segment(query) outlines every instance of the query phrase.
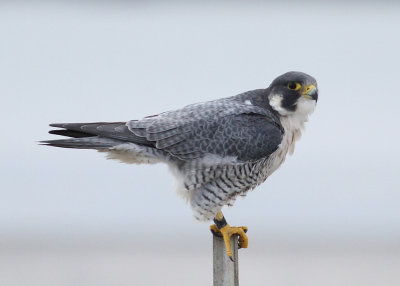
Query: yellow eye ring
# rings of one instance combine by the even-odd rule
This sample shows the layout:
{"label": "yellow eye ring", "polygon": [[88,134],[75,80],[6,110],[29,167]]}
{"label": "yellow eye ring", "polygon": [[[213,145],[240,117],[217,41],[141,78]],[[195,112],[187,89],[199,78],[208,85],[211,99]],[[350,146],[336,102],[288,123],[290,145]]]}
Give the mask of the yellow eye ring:
{"label": "yellow eye ring", "polygon": [[288,89],[296,91],[300,89],[301,88],[301,84],[297,82],[289,82],[287,85],[287,87]]}

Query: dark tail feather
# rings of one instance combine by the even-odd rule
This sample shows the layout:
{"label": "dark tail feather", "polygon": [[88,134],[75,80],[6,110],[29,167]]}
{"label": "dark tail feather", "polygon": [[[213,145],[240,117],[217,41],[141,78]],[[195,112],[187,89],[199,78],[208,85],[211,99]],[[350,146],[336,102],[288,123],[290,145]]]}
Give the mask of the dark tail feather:
{"label": "dark tail feather", "polygon": [[54,123],[49,125],[52,127],[63,128],[49,131],[50,134],[65,136],[83,140],[66,139],[43,141],[40,143],[47,145],[68,148],[109,148],[111,143],[113,146],[128,142],[146,146],[155,147],[155,141],[149,141],[145,136],[138,136],[129,130],[125,122],[98,122],[94,123]]}
{"label": "dark tail feather", "polygon": [[78,138],[89,137],[93,137],[97,135],[94,135],[83,132],[71,130],[62,129],[64,130],[51,130],[50,129],[49,134],[59,135],[69,137]]}
{"label": "dark tail feather", "polygon": [[96,136],[92,136],[90,137],[78,138],[74,138],[54,140],[40,141],[39,144],[43,145],[66,148],[85,149],[108,149],[125,142],[118,140]]}

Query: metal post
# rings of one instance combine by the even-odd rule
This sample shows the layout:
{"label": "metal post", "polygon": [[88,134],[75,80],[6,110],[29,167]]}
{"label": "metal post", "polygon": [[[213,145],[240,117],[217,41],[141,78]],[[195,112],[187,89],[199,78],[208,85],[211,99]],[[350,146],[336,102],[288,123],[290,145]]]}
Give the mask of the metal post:
{"label": "metal post", "polygon": [[238,271],[238,236],[234,234],[231,238],[231,245],[234,262],[233,260],[232,262],[226,253],[225,245],[222,237],[218,237],[213,234],[213,274],[214,286],[239,286]]}

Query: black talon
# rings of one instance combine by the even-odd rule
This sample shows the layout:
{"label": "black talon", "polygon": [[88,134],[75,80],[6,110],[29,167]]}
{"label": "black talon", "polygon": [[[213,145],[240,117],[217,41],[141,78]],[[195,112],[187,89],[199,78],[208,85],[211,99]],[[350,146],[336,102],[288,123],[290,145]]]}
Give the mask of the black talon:
{"label": "black talon", "polygon": [[210,230],[214,236],[219,237],[223,237],[221,233],[219,232],[215,232],[214,230],[210,229]]}

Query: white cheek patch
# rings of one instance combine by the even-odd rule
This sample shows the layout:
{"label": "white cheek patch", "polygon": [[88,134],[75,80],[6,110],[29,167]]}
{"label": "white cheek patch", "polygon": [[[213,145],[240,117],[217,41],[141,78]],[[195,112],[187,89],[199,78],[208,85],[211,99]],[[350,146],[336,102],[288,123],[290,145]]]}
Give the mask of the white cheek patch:
{"label": "white cheek patch", "polygon": [[252,105],[251,101],[250,100],[246,100],[243,102],[247,105]]}
{"label": "white cheek patch", "polygon": [[291,111],[286,109],[282,107],[282,103],[283,97],[281,94],[273,94],[269,96],[269,102],[272,108],[280,114],[280,115],[285,116],[289,115],[302,116],[307,116],[313,112],[316,106],[316,101],[305,98],[302,95],[298,100],[296,105],[296,109],[295,111]]}
{"label": "white cheek patch", "polygon": [[283,98],[282,95],[278,94],[273,94],[269,96],[269,102],[271,107],[281,115],[285,116],[286,115],[292,114],[293,112],[287,110],[282,107],[282,102]]}

